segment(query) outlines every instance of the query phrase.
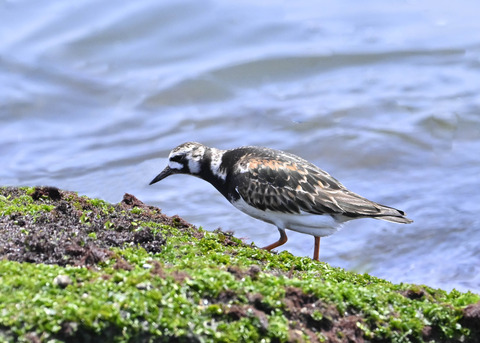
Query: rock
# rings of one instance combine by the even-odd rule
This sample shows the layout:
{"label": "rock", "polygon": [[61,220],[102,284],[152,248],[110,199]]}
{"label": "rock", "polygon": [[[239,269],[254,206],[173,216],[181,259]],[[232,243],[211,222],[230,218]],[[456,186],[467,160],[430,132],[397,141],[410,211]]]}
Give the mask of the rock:
{"label": "rock", "polygon": [[67,275],[61,275],[63,274],[56,276],[53,281],[53,284],[60,287],[61,288],[65,288],[73,283],[72,279]]}
{"label": "rock", "polygon": [[147,282],[143,282],[136,285],[136,287],[137,289],[142,290],[148,290],[152,289],[152,287],[151,283]]}

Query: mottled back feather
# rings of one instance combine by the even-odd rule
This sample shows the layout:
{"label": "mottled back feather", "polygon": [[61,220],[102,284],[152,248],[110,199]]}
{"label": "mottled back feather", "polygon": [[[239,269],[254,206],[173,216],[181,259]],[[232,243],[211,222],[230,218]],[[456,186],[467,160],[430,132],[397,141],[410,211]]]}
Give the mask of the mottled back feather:
{"label": "mottled back feather", "polygon": [[309,162],[295,155],[266,148],[246,147],[250,152],[242,155],[236,164],[236,168],[243,171],[235,176],[236,190],[241,198],[250,205],[262,210],[268,210],[276,212],[298,213],[303,212],[314,214],[320,214],[340,215],[353,218],[364,217],[371,217],[399,223],[408,223],[412,221],[405,217],[405,213],[399,210],[373,202],[345,188],[341,183],[326,172]]}

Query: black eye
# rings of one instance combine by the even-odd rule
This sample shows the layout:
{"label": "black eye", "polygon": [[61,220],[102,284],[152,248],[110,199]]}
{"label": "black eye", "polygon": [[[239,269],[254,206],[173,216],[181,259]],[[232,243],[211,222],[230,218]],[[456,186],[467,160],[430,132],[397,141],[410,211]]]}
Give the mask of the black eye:
{"label": "black eye", "polygon": [[183,155],[176,155],[171,157],[170,160],[170,161],[174,162],[178,162],[181,163],[185,161],[186,157],[186,156],[182,154]]}

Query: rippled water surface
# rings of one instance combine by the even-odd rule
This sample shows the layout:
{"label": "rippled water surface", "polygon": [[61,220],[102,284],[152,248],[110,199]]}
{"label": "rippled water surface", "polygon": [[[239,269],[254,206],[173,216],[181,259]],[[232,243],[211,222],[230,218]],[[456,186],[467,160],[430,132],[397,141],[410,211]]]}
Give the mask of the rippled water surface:
{"label": "rippled water surface", "polygon": [[[147,203],[160,206],[166,214],[178,214],[206,230],[221,227],[262,246],[276,240],[279,232],[271,225],[252,219],[236,210],[206,182],[189,176],[173,176],[152,187],[147,184],[164,166],[170,149],[183,142],[192,140],[220,148],[259,145],[286,150],[306,158],[334,175],[352,190],[378,202],[405,210],[415,222],[408,226],[366,219],[350,222],[336,235],[322,239],[321,259],[336,266],[371,274],[396,282],[416,282],[441,288],[480,291],[480,26],[478,1],[411,1],[335,1],[275,2],[173,1],[7,1],[0,4],[0,180],[3,185],[52,185],[117,203],[127,191]],[[283,247],[297,255],[312,255],[313,237],[289,232],[289,242]]]}

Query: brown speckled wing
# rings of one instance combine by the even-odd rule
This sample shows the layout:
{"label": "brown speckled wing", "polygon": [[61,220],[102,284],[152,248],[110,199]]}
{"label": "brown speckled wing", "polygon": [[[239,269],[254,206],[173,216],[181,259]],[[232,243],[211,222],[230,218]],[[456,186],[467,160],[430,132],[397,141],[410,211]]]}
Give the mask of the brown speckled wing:
{"label": "brown speckled wing", "polygon": [[[349,217],[377,217],[390,216],[395,217],[405,215],[401,211],[375,203],[347,190],[342,184],[327,173],[310,163],[294,155],[287,154],[274,158],[260,158],[246,155],[238,164],[240,169],[244,171],[236,176],[237,185],[236,190],[246,203],[262,210],[269,210],[277,212],[298,213],[302,211],[314,214],[320,214],[343,215]],[[400,218],[384,218],[389,220],[402,222]]]}

